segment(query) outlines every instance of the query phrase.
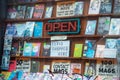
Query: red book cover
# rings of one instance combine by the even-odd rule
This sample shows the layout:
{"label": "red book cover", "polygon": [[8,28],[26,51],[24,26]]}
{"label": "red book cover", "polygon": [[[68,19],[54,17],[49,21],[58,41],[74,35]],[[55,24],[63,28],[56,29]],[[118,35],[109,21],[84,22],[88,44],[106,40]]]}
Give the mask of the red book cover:
{"label": "red book cover", "polygon": [[15,70],[16,70],[16,60],[11,60],[9,66],[9,70],[7,71],[11,72]]}
{"label": "red book cover", "polygon": [[42,17],[44,10],[44,6],[45,8],[44,4],[38,4],[36,5],[35,6],[35,10],[34,11],[33,18],[42,18]]}

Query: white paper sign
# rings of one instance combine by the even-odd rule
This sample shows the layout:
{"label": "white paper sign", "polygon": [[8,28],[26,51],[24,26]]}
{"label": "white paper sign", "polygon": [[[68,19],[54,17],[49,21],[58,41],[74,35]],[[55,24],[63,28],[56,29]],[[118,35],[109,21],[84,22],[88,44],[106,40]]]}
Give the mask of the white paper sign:
{"label": "white paper sign", "polygon": [[64,41],[52,41],[51,44],[51,52],[50,56],[53,57],[69,57],[69,54],[70,42],[71,41],[68,40]]}

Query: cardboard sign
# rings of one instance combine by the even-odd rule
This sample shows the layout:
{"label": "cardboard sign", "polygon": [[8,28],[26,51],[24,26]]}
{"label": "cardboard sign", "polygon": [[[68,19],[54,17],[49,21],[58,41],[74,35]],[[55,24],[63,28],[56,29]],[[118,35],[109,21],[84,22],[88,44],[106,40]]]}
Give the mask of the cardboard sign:
{"label": "cardboard sign", "polygon": [[50,20],[46,23],[44,25],[44,30],[45,28],[44,32],[45,31],[49,34],[78,34],[80,31],[80,19],[76,18],[74,19],[68,19],[54,20]]}

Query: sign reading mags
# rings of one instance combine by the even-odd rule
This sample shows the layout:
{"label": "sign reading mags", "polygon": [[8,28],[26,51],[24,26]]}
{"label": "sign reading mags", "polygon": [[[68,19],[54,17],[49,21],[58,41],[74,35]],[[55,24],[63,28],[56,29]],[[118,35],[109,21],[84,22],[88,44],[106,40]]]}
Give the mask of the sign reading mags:
{"label": "sign reading mags", "polygon": [[57,3],[56,16],[57,17],[70,16],[74,16],[74,1],[68,1],[64,2],[59,2]]}
{"label": "sign reading mags", "polygon": [[80,31],[80,19],[78,18],[74,18],[76,19],[64,19],[54,20],[50,20],[44,24],[44,30],[49,34],[78,34]]}
{"label": "sign reading mags", "polygon": [[70,42],[71,41],[68,40],[64,41],[52,41],[51,44],[51,51],[50,54],[51,52],[50,56],[55,57],[69,57],[69,54]]}

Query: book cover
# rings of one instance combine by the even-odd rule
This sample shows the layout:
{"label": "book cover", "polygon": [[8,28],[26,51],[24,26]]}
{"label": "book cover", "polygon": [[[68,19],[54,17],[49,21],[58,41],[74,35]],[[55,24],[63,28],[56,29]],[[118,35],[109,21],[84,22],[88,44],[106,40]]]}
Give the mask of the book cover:
{"label": "book cover", "polygon": [[32,37],[33,35],[33,33],[35,22],[26,22],[25,29],[23,35],[24,33],[24,37]]}
{"label": "book cover", "polygon": [[19,51],[19,43],[17,42],[13,42],[12,45],[11,51],[10,55],[12,56],[16,56],[17,53],[18,55]]}
{"label": "book cover", "polygon": [[0,73],[4,75],[4,79],[7,80],[8,80],[8,79],[11,74],[12,73],[7,71],[3,71]]}
{"label": "book cover", "polygon": [[120,26],[119,28],[120,22],[120,18],[112,18],[111,21],[109,32],[109,35],[119,35],[120,33]]}
{"label": "book cover", "polygon": [[9,70],[10,57],[10,55],[2,55],[1,68],[3,70]]}
{"label": "book cover", "polygon": [[97,45],[96,50],[95,57],[98,58],[103,58],[103,54],[104,55],[103,53],[105,48],[105,45]]}
{"label": "book cover", "polygon": [[74,50],[74,54],[73,57],[82,57],[82,52],[83,44],[75,44]]}
{"label": "book cover", "polygon": [[112,10],[112,0],[101,0],[100,10],[100,14],[110,14]]}
{"label": "book cover", "polygon": [[25,42],[21,41],[20,40],[18,44],[19,44],[18,54],[17,52],[16,56],[22,56],[23,55],[24,45]]}
{"label": "book cover", "polygon": [[84,2],[82,1],[78,1],[80,2],[75,2],[75,3],[74,15],[82,15],[83,13],[84,6]]}
{"label": "book cover", "polygon": [[8,13],[7,14],[7,18],[10,19],[15,19],[17,14],[17,10],[15,6],[11,6],[13,7],[9,7],[7,11]]}
{"label": "book cover", "polygon": [[49,42],[44,42],[43,47],[42,56],[50,56],[51,43]]}
{"label": "book cover", "polygon": [[27,6],[25,16],[26,19],[32,18],[34,10],[34,6]]}
{"label": "book cover", "polygon": [[17,23],[13,24],[15,27],[15,33],[14,37],[24,37],[24,35],[25,27],[26,27],[25,23]]}
{"label": "book cover", "polygon": [[31,60],[29,59],[25,59],[24,61],[23,59],[22,68],[23,72],[30,72],[31,66]]}
{"label": "book cover", "polygon": [[72,74],[81,74],[81,64],[79,63],[71,63],[70,67],[71,73]]}
{"label": "book cover", "polygon": [[117,43],[117,39],[115,39],[107,38],[105,44],[105,48],[112,49],[116,49],[117,48],[117,44],[115,43]]}
{"label": "book cover", "polygon": [[45,8],[44,4],[36,4],[34,9],[33,18],[42,18],[44,10],[44,6]]}
{"label": "book cover", "polygon": [[51,45],[50,56],[53,57],[69,57],[69,52],[70,54],[69,50],[70,52],[70,41],[68,40],[64,41],[51,41]]}
{"label": "book cover", "polygon": [[45,14],[45,18],[51,18],[53,10],[53,5],[51,4],[52,5],[47,5],[46,8]]}
{"label": "book cover", "polygon": [[35,22],[34,31],[33,35],[35,38],[38,37],[42,37],[43,26],[43,22]]}
{"label": "book cover", "polygon": [[8,23],[7,26],[5,34],[5,36],[11,36],[15,35],[15,26],[11,26],[13,25]]}
{"label": "book cover", "polygon": [[120,7],[119,3],[120,5],[120,0],[114,0],[114,4],[113,11],[114,14],[120,14]]}
{"label": "book cover", "polygon": [[85,32],[85,35],[94,35],[95,33],[97,21],[95,20],[89,20],[88,19],[87,24]]}
{"label": "book cover", "polygon": [[85,66],[84,75],[87,76],[87,75],[90,76],[95,76],[96,74],[96,62],[94,61],[90,61],[92,62],[85,62]]}
{"label": "book cover", "polygon": [[95,42],[97,41],[93,40],[85,40],[84,50],[83,53],[83,57],[90,58],[94,58],[95,52]]}
{"label": "book cover", "polygon": [[41,43],[32,43],[32,52],[31,56],[39,56],[40,54],[40,49]]}
{"label": "book cover", "polygon": [[39,72],[40,68],[40,61],[32,60],[31,63],[31,68],[30,72],[35,73]]}
{"label": "book cover", "polygon": [[52,61],[51,71],[55,73],[63,74],[67,74],[70,73],[70,61],[66,60],[54,60],[56,61]]}
{"label": "book cover", "polygon": [[98,21],[97,34],[101,35],[105,35],[108,34],[110,26],[110,17],[99,17]]}
{"label": "book cover", "polygon": [[90,0],[90,2],[88,14],[99,14],[100,7],[101,3],[101,0]]}
{"label": "book cover", "polygon": [[5,36],[4,41],[4,50],[11,50],[12,42],[13,39],[12,36]]}
{"label": "book cover", "polygon": [[18,59],[17,57],[16,62],[16,71],[22,71],[23,70],[23,66],[22,68],[23,64],[23,60],[22,59]]}
{"label": "book cover", "polygon": [[43,65],[43,73],[49,73],[48,69],[49,71],[50,69],[50,65]]}
{"label": "book cover", "polygon": [[26,7],[26,5],[18,5],[17,8],[17,13],[16,18],[19,19],[23,19],[25,15]]}
{"label": "book cover", "polygon": [[24,45],[23,56],[31,56],[32,52],[32,43],[28,42],[25,42]]}
{"label": "book cover", "polygon": [[9,69],[8,71],[11,72],[16,70],[16,60],[10,60]]}
{"label": "book cover", "polygon": [[3,55],[11,55],[11,50],[4,49],[3,51]]}
{"label": "book cover", "polygon": [[[75,1],[67,1],[65,2],[57,2],[56,13],[56,17],[61,17],[70,16],[74,16],[74,8],[75,6],[74,5]],[[63,8],[63,6],[64,6],[64,7]]]}

